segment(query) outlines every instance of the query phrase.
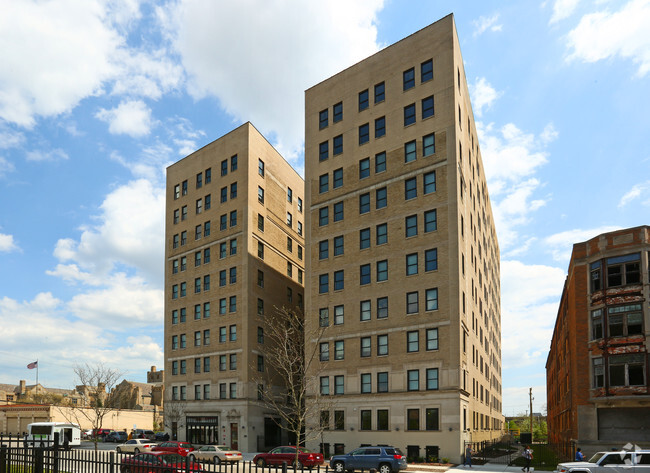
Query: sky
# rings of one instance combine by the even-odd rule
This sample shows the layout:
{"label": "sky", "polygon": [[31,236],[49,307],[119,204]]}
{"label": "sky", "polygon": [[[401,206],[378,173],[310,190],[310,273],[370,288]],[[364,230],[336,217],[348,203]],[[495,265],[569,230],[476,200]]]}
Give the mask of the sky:
{"label": "sky", "polygon": [[572,245],[611,230],[647,224],[650,207],[650,122],[646,116],[650,106],[650,0],[556,0],[534,1],[473,0],[236,0],[0,0],[0,237],[0,383],[34,382],[36,372],[25,365],[38,359],[40,383],[48,387],[73,388],[75,363],[102,363],[122,370],[126,379],[143,382],[151,366],[163,367],[164,168],[245,122],[251,121],[299,172],[303,173],[304,90],[452,12],[455,16],[501,250],[503,410],[507,416],[526,412],[532,387],[534,412],[545,412],[545,364]]}

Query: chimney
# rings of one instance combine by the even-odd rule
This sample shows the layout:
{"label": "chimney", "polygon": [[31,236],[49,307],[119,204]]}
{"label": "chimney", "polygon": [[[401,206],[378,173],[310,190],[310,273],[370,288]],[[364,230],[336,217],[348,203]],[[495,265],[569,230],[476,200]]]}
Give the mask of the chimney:
{"label": "chimney", "polygon": [[26,381],[24,380],[20,380],[19,389],[19,394],[22,395],[26,394]]}

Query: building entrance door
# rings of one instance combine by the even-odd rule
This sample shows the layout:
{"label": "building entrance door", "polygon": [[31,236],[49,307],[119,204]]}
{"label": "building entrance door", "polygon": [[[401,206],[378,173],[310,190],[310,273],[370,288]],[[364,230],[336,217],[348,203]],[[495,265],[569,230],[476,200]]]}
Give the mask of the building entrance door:
{"label": "building entrance door", "polygon": [[230,429],[231,445],[230,445],[232,449],[237,450],[239,449],[238,444],[238,423],[230,423]]}

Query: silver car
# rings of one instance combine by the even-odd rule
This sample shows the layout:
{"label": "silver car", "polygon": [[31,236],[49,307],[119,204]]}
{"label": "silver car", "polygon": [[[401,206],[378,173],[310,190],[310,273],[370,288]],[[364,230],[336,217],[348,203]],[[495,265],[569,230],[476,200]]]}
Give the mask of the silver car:
{"label": "silver car", "polygon": [[650,473],[650,450],[641,450],[637,451],[621,451],[599,452],[592,456],[588,462],[571,462],[558,464],[556,472],[559,473]]}
{"label": "silver car", "polygon": [[158,444],[147,439],[131,439],[122,444],[118,445],[116,448],[116,453],[131,453],[150,452],[154,446]]}

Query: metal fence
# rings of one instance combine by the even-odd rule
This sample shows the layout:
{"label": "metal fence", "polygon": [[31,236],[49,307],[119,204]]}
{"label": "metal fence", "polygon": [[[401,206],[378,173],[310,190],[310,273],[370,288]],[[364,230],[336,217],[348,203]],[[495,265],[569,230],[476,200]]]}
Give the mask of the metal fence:
{"label": "metal fence", "polygon": [[[500,440],[486,441],[470,444],[473,450],[472,461],[478,464],[483,464],[487,463],[517,466],[521,467],[525,465],[526,461],[523,456],[524,445],[520,444],[509,439],[505,438]],[[552,470],[561,462],[570,461],[573,457],[573,447],[570,443],[561,444],[537,443],[530,446],[533,451],[533,459],[530,465],[536,469],[545,470]]]}

